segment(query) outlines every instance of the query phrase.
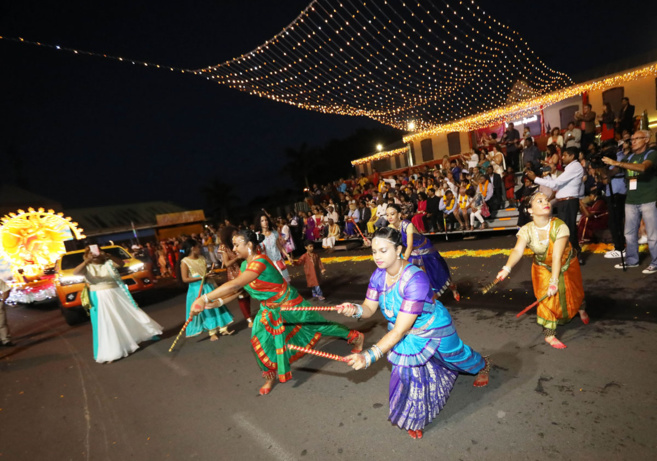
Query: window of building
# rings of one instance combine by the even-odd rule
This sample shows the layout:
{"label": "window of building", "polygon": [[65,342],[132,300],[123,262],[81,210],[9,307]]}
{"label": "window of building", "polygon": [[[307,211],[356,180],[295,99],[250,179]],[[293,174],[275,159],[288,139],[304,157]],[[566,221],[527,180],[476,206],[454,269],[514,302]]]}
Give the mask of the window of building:
{"label": "window of building", "polygon": [[428,138],[430,139],[425,139],[421,141],[421,145],[422,157],[423,162],[427,162],[432,160],[434,159],[433,154],[432,139]]}
{"label": "window of building", "polygon": [[448,147],[448,151],[450,156],[460,154],[461,152],[460,133],[456,132],[451,133],[447,134]]}
{"label": "window of building", "polygon": [[580,110],[579,105],[572,105],[563,108],[559,111],[561,127],[562,130],[566,130],[569,122],[574,121],[574,116],[576,111]]}
{"label": "window of building", "polygon": [[[617,87],[604,91],[602,95],[603,103],[610,103],[614,114],[618,114],[621,108],[621,102],[624,96],[624,87]],[[601,114],[604,108],[600,108],[596,113]]]}

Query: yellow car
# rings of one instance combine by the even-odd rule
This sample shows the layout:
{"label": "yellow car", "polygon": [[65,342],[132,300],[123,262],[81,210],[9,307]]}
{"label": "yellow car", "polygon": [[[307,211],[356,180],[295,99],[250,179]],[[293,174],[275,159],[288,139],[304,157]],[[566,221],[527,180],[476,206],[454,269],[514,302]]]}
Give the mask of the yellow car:
{"label": "yellow car", "polygon": [[[55,264],[55,287],[61,310],[67,323],[71,325],[82,322],[88,317],[81,305],[80,295],[85,285],[85,277],[72,274],[74,269],[83,262],[84,250],[78,250],[65,253]],[[102,251],[123,260],[125,265],[118,269],[122,279],[131,292],[136,292],[152,288],[154,284],[154,278],[150,264],[134,258],[122,246],[113,245],[101,247]]]}

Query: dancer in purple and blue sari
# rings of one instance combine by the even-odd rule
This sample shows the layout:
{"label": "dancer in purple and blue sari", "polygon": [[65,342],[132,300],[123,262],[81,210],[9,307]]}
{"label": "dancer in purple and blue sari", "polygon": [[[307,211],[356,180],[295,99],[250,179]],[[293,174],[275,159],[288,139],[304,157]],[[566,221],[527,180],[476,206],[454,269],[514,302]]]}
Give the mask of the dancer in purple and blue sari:
{"label": "dancer in purple and blue sari", "polygon": [[373,258],[377,267],[370,280],[365,301],[362,305],[347,303],[336,306],[338,313],[356,318],[369,318],[380,308],[388,324],[388,333],[372,347],[362,352],[348,356],[348,364],[356,370],[366,368],[387,353],[392,370],[389,388],[389,418],[392,423],[407,431],[412,438],[422,438],[424,427],[434,419],[445,404],[459,373],[477,374],[474,385],[480,387],[488,385],[490,365],[488,360],[462,342],[457,333],[449,312],[434,296],[429,277],[418,267],[401,258],[403,246],[401,233],[394,228],[383,228],[376,231],[372,243]]}
{"label": "dancer in purple and blue sari", "polygon": [[455,300],[460,302],[460,295],[455,284],[451,279],[449,267],[446,262],[440,254],[433,246],[429,239],[422,234],[418,232],[410,221],[402,219],[401,211],[401,207],[395,204],[389,204],[386,210],[386,216],[389,223],[389,227],[396,229],[401,233],[404,249],[403,258],[425,271],[431,283],[431,286],[437,298],[441,296],[448,288],[452,291]]}

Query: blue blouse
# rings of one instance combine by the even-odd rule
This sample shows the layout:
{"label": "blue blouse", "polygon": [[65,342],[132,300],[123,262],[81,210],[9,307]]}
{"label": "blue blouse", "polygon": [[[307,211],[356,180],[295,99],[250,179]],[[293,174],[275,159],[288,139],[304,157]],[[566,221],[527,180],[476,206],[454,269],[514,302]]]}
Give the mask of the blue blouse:
{"label": "blue blouse", "polygon": [[400,312],[411,314],[418,316],[412,328],[388,353],[388,359],[393,365],[402,366],[422,366],[436,353],[442,338],[457,334],[449,313],[439,301],[432,301],[433,293],[428,276],[418,267],[409,263],[404,269],[398,281],[390,287],[385,286],[386,269],[376,269],[371,278],[366,295],[367,299],[378,302],[384,317],[389,321],[388,330],[392,329]]}

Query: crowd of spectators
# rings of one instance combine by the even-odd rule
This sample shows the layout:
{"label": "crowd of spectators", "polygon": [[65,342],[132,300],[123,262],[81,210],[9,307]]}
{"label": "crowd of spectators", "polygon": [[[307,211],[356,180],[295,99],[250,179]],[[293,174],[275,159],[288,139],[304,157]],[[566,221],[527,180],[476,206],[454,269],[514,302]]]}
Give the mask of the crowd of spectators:
{"label": "crowd of spectators", "polygon": [[[305,200],[284,216],[271,216],[264,210],[276,232],[282,248],[289,254],[299,254],[307,241],[319,243],[328,251],[332,251],[339,240],[371,236],[379,227],[387,226],[386,209],[392,203],[401,206],[403,219],[409,219],[421,233],[463,232],[486,228],[499,210],[508,207],[518,207],[518,227],[530,220],[521,200],[539,190],[556,204],[555,191],[533,183],[535,177],[557,179],[564,170],[562,155],[566,148],[576,148],[579,162],[584,170],[579,195],[581,216],[579,241],[591,240],[595,230],[607,227],[609,198],[621,192],[622,174],[608,175],[609,169],[600,163],[601,149],[613,150],[612,156],[619,159],[631,154],[631,138],[634,109],[625,98],[620,114],[615,117],[607,103],[598,118],[588,103],[563,130],[557,127],[542,135],[532,133],[527,126],[521,135],[510,122],[500,140],[495,133],[481,139],[480,144],[471,152],[453,156],[445,156],[438,162],[381,174],[375,168],[369,176],[364,174],[322,185],[315,184],[307,190]],[[142,250],[155,264],[161,275],[174,275],[181,239],[170,239],[157,245],[149,244]],[[233,224],[227,220],[216,228],[207,226],[205,232],[191,236],[200,241],[207,261],[219,264],[220,229]],[[244,221],[235,227],[260,231],[260,223]],[[619,240],[622,235],[622,225],[608,224],[615,232],[614,240]],[[617,190],[610,193],[609,180]]]}

